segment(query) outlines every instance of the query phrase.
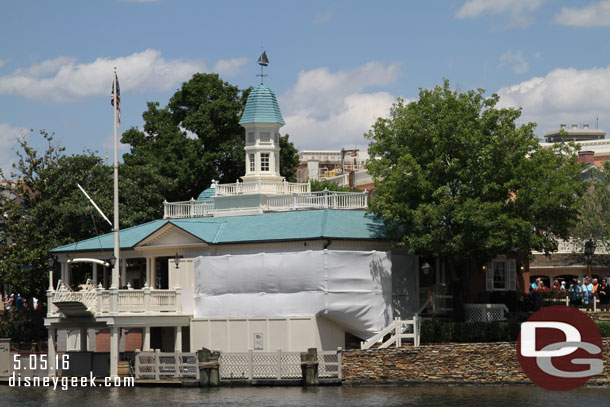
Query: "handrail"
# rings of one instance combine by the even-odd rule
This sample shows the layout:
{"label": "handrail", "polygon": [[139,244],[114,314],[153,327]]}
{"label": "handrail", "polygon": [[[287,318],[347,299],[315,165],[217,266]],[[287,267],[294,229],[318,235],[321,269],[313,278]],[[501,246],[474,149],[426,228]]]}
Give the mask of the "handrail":
{"label": "handrail", "polygon": [[[411,320],[401,320],[397,318],[389,325],[371,338],[365,342],[361,342],[361,349],[365,350],[371,348],[374,344],[382,341],[384,337],[392,332],[394,332],[389,339],[379,345],[379,349],[383,349],[388,347],[393,343],[398,347],[402,346],[402,339],[413,339],[414,347],[419,347],[420,343],[420,317],[415,314]],[[413,327],[413,333],[404,333],[408,325]]]}

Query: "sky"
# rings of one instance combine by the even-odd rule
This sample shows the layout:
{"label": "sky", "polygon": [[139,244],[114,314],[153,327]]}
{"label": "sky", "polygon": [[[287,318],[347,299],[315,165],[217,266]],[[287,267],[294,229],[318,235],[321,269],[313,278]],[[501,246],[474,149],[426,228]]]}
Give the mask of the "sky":
{"label": "sky", "polygon": [[[364,136],[378,117],[385,117],[398,97],[411,101],[417,100],[419,89],[433,87],[447,78],[453,88],[464,90],[481,88],[500,96],[500,106],[522,107],[521,122],[536,122],[539,137],[565,123],[589,124],[610,131],[610,0],[565,1],[561,0],[332,1],[140,0],[0,0],[0,167],[6,171],[15,160],[19,136],[35,146],[42,146],[39,129],[54,133],[56,143],[66,147],[68,154],[89,150],[112,157],[113,124],[110,100],[113,67],[117,67],[121,90],[122,121],[118,134],[132,127],[142,127],[146,101],[157,101],[164,107],[175,91],[196,72],[219,73],[222,79],[242,89],[259,84],[257,59],[264,48],[270,60],[264,81],[276,94],[286,123],[280,133],[288,133],[298,149],[366,148],[368,141]],[[128,146],[120,145],[120,154],[128,152]]]}

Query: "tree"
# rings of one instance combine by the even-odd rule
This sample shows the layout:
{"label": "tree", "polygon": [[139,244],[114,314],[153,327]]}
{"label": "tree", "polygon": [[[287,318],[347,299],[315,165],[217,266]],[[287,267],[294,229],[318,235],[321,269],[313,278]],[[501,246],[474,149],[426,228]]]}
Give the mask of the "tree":
{"label": "tree", "polygon": [[310,180],[311,186],[311,190],[312,192],[328,190],[328,191],[351,192],[357,192],[357,190],[349,188],[348,186],[343,186],[327,180],[323,179],[321,180]]}
{"label": "tree", "polygon": [[53,144],[53,136],[41,130],[42,135],[48,146],[41,152],[30,146],[25,139],[20,139],[20,148],[17,152],[18,161],[13,166],[13,172],[8,180],[2,173],[6,190],[1,203],[9,244],[2,248],[2,261],[0,269],[0,279],[11,284],[16,289],[42,298],[48,283],[47,277],[48,269],[47,263],[48,251],[52,248],[72,241],[85,239],[98,234],[97,225],[92,220],[86,199],[76,187],[77,182],[87,189],[102,208],[112,204],[112,175],[111,168],[104,165],[101,159],[90,152],[76,155],[64,155],[64,148]]}
{"label": "tree", "polygon": [[497,255],[518,251],[529,253],[533,250],[548,252],[556,250],[556,238],[567,238],[577,219],[577,205],[586,186],[580,181],[580,168],[573,146],[556,144],[553,148],[542,148],[533,132],[535,124],[515,125],[521,110],[510,108],[497,108],[498,96],[484,97],[484,90],[461,92],[451,90],[446,79],[443,86],[420,90],[418,101],[407,104],[400,99],[392,108],[388,119],[378,119],[367,135],[370,140],[369,152],[372,158],[367,167],[375,182],[375,199],[370,205],[371,212],[384,219],[389,232],[398,245],[406,246],[413,254],[438,257],[461,277],[464,291],[467,285],[469,262],[480,266]]}
{"label": "tree", "polygon": [[280,175],[284,176],[288,182],[296,182],[296,169],[300,163],[298,152],[293,143],[289,141],[289,133],[279,137],[280,155]]}
{"label": "tree", "polygon": [[[602,248],[606,253],[610,253],[610,161],[605,161],[602,168],[590,167],[586,174],[591,179],[590,186],[579,208],[579,221],[575,226],[572,232],[572,240],[584,247],[584,242],[590,238],[594,239],[598,247]],[[595,255],[596,261],[603,261],[608,263],[610,259],[606,256]]]}
{"label": "tree", "polygon": [[125,164],[131,168],[138,166],[147,166],[148,170],[154,168],[156,176],[173,181],[164,183],[163,196],[170,201],[187,200],[198,195],[202,190],[208,187],[213,179],[225,182],[235,182],[244,172],[244,129],[238,124],[250,90],[241,91],[236,87],[220,79],[217,74],[203,74],[197,73],[171,97],[167,106],[161,109],[158,102],[149,102],[147,111],[143,112],[144,126],[143,131],[134,127],[123,133],[121,141],[131,146],[130,152],[123,156]]}
{"label": "tree", "polygon": [[[54,144],[52,135],[41,131],[46,147],[41,151],[34,148],[24,139],[20,139],[20,148],[17,152],[18,159],[9,177],[1,176],[4,180],[1,207],[4,216],[5,240],[1,248],[0,280],[11,284],[16,290],[42,298],[48,285],[47,275],[48,271],[47,260],[49,250],[55,247],[93,237],[110,232],[111,228],[90,205],[87,199],[77,187],[77,182],[85,189],[110,220],[113,216],[113,193],[112,168],[93,152],[66,155],[63,147]],[[159,191],[163,191],[165,180],[156,173],[154,167],[142,166],[131,167],[120,165],[120,227],[124,228],[161,217],[163,197]]]}

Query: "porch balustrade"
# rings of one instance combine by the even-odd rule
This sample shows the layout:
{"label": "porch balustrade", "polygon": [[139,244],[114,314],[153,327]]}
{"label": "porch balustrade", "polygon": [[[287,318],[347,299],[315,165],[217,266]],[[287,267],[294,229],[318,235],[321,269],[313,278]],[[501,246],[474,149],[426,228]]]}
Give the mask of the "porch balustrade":
{"label": "porch balustrade", "polygon": [[[181,289],[178,287],[171,290],[161,290],[146,288],[137,290],[131,289],[125,289],[117,290],[117,306],[116,313],[159,313],[168,312],[181,313]],[[97,317],[113,313],[111,306],[111,290],[86,285],[81,291],[74,291],[61,281],[59,281],[57,289],[53,291],[48,291],[50,307],[49,316],[58,316],[61,312],[61,307],[57,307],[57,303],[78,302],[83,304],[91,314]]]}

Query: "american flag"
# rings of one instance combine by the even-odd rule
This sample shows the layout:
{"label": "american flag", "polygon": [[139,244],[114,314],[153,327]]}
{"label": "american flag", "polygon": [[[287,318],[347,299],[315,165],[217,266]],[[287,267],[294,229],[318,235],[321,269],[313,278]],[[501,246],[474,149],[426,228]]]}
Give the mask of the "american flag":
{"label": "american flag", "polygon": [[[121,120],[120,97],[120,88],[118,78],[118,77],[115,72],[116,84],[116,88],[117,104],[116,108],[118,113],[118,123],[120,124]],[[114,106],[114,83],[113,83],[111,91],[111,105]]]}

